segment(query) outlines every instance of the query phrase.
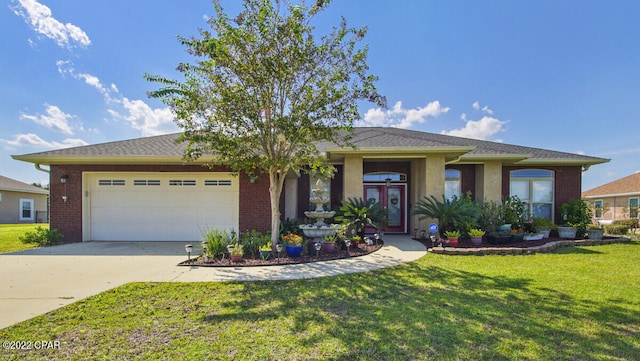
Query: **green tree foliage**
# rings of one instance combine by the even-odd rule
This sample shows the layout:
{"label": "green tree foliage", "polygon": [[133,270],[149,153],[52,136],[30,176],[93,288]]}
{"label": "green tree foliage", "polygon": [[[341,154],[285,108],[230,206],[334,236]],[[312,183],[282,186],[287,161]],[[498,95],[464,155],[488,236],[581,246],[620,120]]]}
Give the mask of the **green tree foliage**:
{"label": "green tree foliage", "polygon": [[[197,58],[196,62],[179,64],[177,69],[184,77],[183,81],[145,74],[147,80],[160,84],[161,88],[148,93],[150,97],[160,99],[171,108],[183,133],[179,140],[188,143],[185,158],[192,161],[206,154],[214,156],[210,164],[228,165],[236,172],[244,171],[250,175],[269,174],[273,231],[279,229],[279,200],[286,174],[291,170],[316,170],[325,175],[330,169],[319,155],[316,145],[320,140],[348,146],[353,122],[359,118],[358,101],[367,100],[385,107],[386,100],[378,93],[374,83],[378,78],[368,73],[366,46],[358,46],[366,33],[366,29],[348,28],[345,19],[330,34],[317,38],[310,22],[330,1],[318,1],[313,6],[293,5],[283,0],[245,0],[243,10],[233,19],[228,16],[218,1],[214,1],[215,15],[210,18],[211,31],[201,29],[198,37],[179,37],[187,52]],[[277,242],[278,234],[272,231],[272,244]]]}

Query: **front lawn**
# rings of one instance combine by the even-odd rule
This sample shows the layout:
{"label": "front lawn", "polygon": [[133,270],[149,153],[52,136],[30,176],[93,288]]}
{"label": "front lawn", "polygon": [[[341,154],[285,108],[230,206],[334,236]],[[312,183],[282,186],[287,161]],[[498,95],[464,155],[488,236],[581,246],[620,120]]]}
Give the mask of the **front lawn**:
{"label": "front lawn", "polygon": [[175,359],[272,360],[638,360],[640,348],[640,241],[630,243],[591,247],[565,247],[554,253],[525,256],[447,256],[430,254],[413,263],[374,272],[310,280],[236,283],[140,283],[128,284],[0,331],[0,339],[60,341],[60,348],[51,350],[1,351],[10,359],[110,359],[171,360]]}
{"label": "front lawn", "polygon": [[48,224],[35,224],[0,224],[0,253],[10,252],[34,248],[38,245],[32,244],[25,244],[19,241],[18,237],[23,235],[27,232],[34,230],[38,227],[42,227],[48,229]]}

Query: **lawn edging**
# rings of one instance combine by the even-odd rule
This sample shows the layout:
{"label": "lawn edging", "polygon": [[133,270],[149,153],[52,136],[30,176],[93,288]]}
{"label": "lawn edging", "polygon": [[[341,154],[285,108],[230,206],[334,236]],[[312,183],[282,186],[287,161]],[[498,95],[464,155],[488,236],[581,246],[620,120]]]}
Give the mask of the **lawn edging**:
{"label": "lawn edging", "polygon": [[573,246],[590,246],[605,245],[609,244],[630,242],[632,238],[626,237],[619,237],[615,238],[605,238],[601,240],[592,240],[588,239],[574,240],[562,240],[549,242],[543,245],[525,248],[513,247],[489,247],[467,248],[443,247],[436,247],[428,248],[428,253],[451,255],[526,255],[538,253],[546,253],[551,252],[560,247]]}

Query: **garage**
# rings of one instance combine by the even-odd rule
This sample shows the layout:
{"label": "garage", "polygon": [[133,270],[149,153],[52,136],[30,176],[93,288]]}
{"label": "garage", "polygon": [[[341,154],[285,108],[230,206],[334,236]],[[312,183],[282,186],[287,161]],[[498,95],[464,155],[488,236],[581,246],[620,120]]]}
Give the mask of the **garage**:
{"label": "garage", "polygon": [[83,232],[83,240],[106,241],[196,241],[201,239],[204,232],[210,228],[231,229],[238,230],[239,208],[239,186],[237,178],[229,173],[216,172],[206,173],[84,173]]}

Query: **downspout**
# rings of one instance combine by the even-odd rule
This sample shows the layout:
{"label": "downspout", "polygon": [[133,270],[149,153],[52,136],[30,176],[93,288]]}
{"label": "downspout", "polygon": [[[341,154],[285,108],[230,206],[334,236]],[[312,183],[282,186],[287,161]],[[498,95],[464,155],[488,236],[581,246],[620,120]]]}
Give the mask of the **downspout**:
{"label": "downspout", "polygon": [[36,163],[34,164],[36,169],[43,172],[50,174],[50,170],[49,170],[42,168],[42,165],[38,163]]}

